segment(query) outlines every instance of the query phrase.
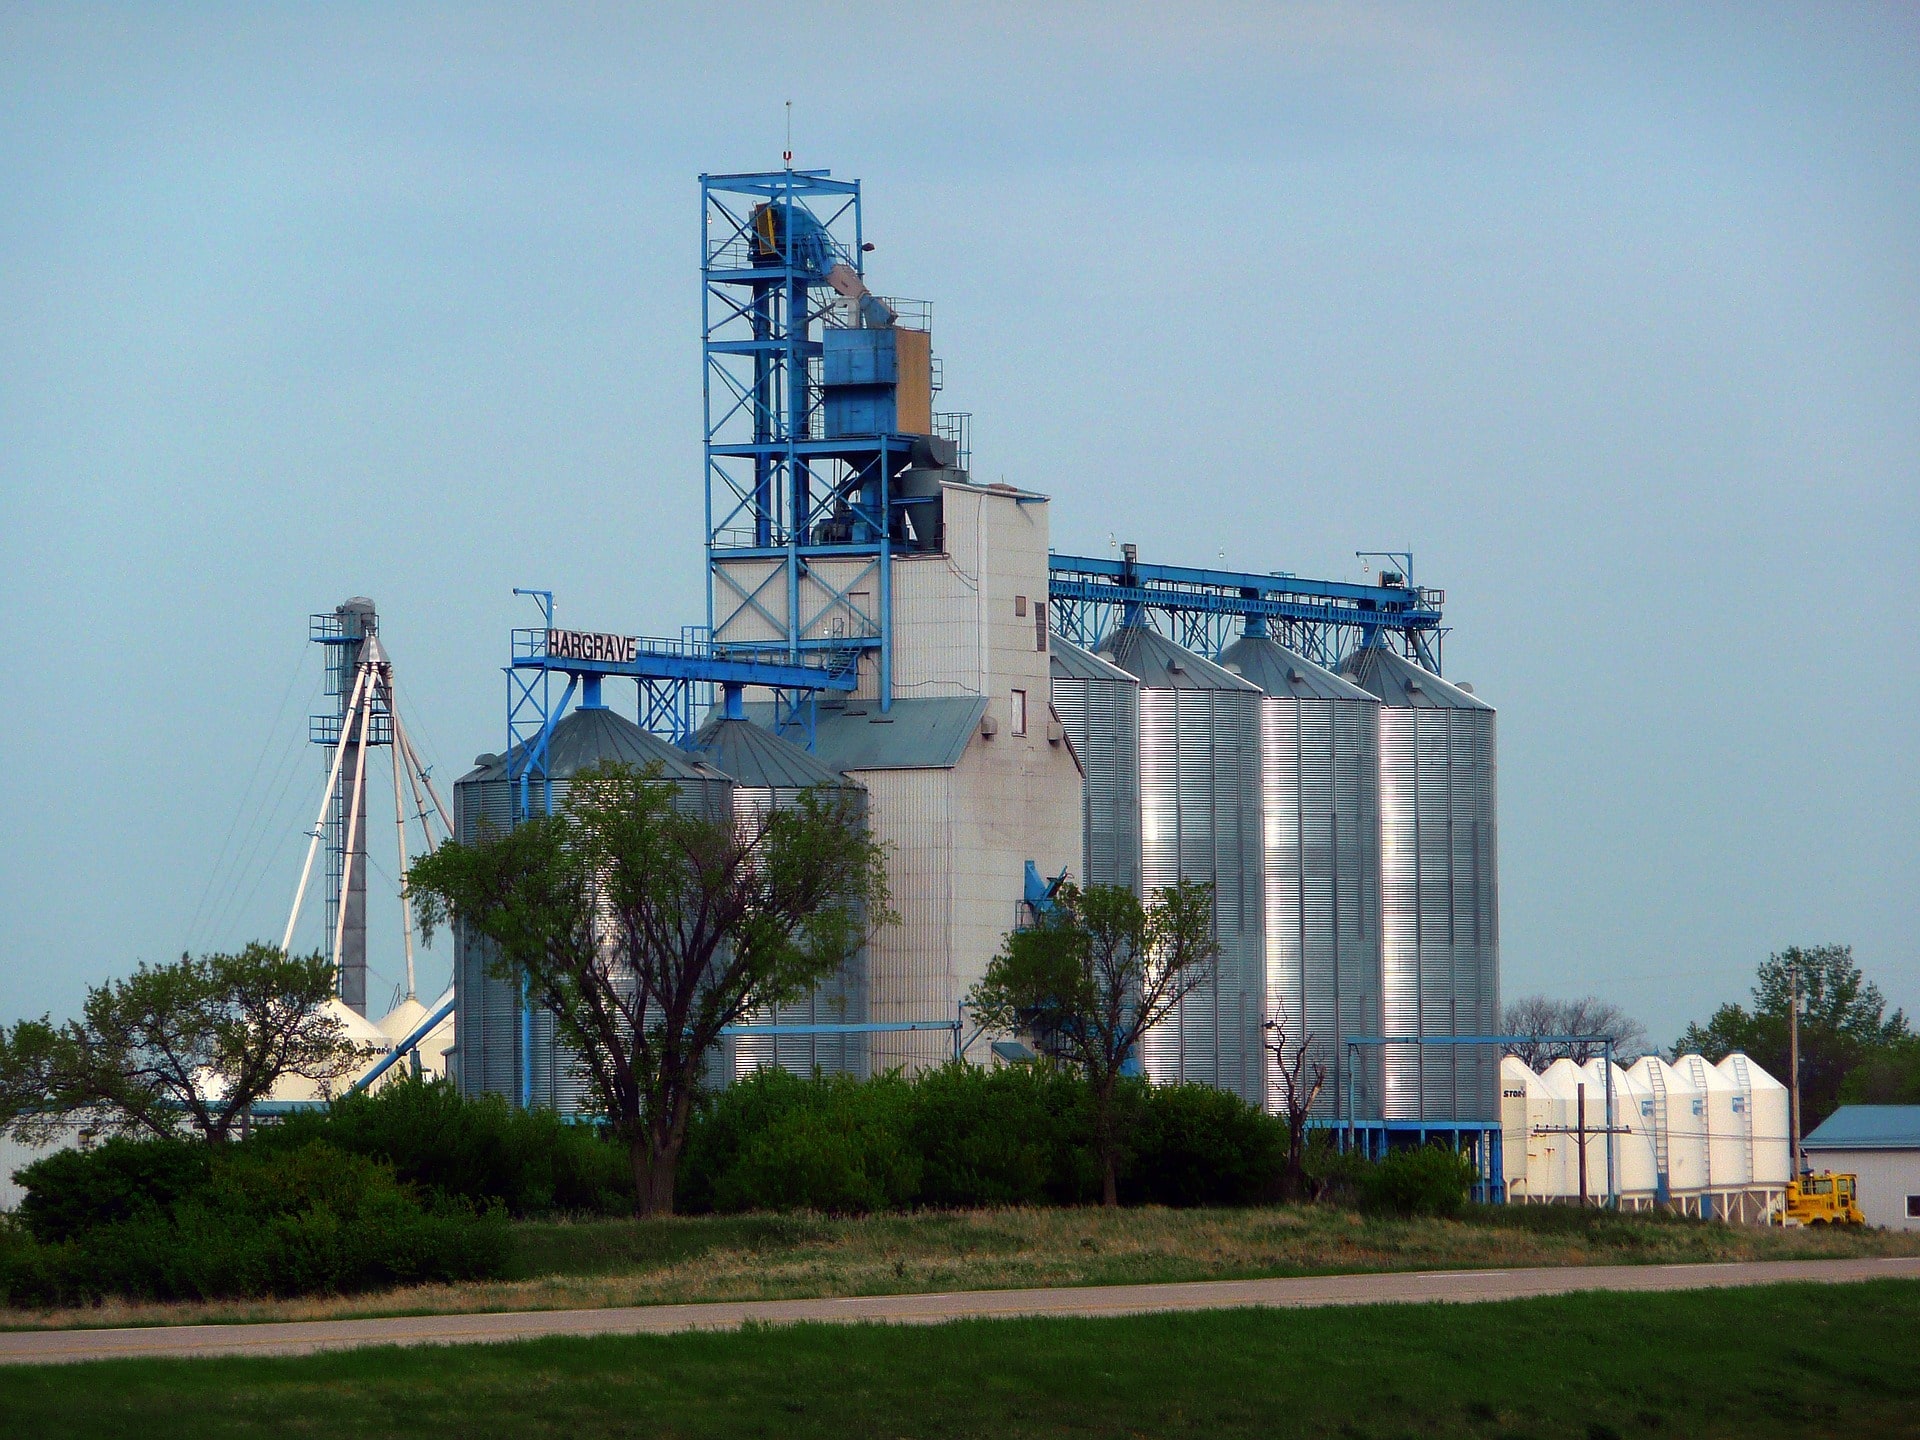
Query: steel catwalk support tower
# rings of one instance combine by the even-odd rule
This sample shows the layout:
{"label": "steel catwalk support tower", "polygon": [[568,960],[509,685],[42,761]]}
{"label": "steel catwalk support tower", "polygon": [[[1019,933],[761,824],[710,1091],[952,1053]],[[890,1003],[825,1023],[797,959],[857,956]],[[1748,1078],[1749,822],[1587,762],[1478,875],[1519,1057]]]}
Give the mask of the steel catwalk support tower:
{"label": "steel catwalk support tower", "polygon": [[895,480],[911,463],[951,464],[957,447],[935,435],[929,307],[881,299],[865,287],[860,185],[820,171],[702,176],[702,302],[709,630],[715,654],[851,671],[872,654],[881,709],[892,705],[892,556],[897,545],[920,545],[907,516],[916,500],[896,494]]}

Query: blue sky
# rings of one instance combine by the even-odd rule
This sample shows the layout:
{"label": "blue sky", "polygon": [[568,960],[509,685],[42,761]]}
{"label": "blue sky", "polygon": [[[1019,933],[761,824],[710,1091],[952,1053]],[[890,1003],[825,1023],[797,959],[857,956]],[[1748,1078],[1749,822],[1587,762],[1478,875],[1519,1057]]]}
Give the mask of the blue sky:
{"label": "blue sky", "polygon": [[[1616,998],[1663,1038],[1747,986],[1756,961],[1785,944],[1846,941],[1894,1000],[1920,1011],[1920,649],[1904,609],[1920,546],[1920,29],[1910,6],[782,6],[660,14],[647,7],[20,6],[0,10],[0,476],[10,765],[0,837],[0,1019],[73,1007],[87,984],[146,960],[279,935],[323,771],[301,717],[319,704],[305,616],[355,592],[378,599],[409,712],[446,780],[502,739],[504,654],[516,583],[556,588],[566,620],[660,634],[701,617],[697,173],[777,165],[791,97],[796,161],[864,179],[879,287],[932,299],[951,406],[973,411],[976,470],[1052,493],[1056,545],[1102,554],[1112,533],[1154,558],[1359,577],[1355,549],[1413,548],[1421,581],[1448,591],[1448,671],[1500,707],[1504,987]],[[372,995],[398,979],[396,920],[375,910]],[[423,990],[445,978],[445,948],[423,962]]]}

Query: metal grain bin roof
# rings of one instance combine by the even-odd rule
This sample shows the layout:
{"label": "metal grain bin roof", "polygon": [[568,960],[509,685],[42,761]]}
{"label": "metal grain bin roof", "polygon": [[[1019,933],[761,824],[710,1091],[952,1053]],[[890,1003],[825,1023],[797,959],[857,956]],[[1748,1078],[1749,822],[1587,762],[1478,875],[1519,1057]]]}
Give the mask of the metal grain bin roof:
{"label": "metal grain bin roof", "polygon": [[714,716],[697,732],[686,748],[702,760],[727,774],[739,785],[755,789],[800,790],[820,786],[844,789],[858,787],[855,782],[793,743],[747,720]]}
{"label": "metal grain bin roof", "polygon": [[1244,636],[1223,651],[1219,658],[1220,665],[1235,671],[1269,695],[1283,698],[1376,701],[1374,696],[1279,644],[1268,636]]}
{"label": "metal grain bin roof", "polygon": [[1116,682],[1138,685],[1139,681],[1132,675],[1059,635],[1049,636],[1050,670],[1055,679]]}
{"label": "metal grain bin roof", "polygon": [[1142,625],[1127,625],[1113,632],[1101,646],[1100,655],[1138,680],[1145,688],[1168,690],[1217,690],[1258,692],[1259,687]]}
{"label": "metal grain bin roof", "polygon": [[[599,761],[616,760],[637,766],[660,765],[661,779],[690,782],[726,782],[727,775],[640,728],[637,724],[607,708],[579,708],[566,715],[554,727],[548,741],[547,770],[552,779],[564,779]],[[461,785],[506,779],[508,757],[489,755],[478,758],[475,769],[460,779]],[[517,772],[524,744],[510,752]]]}
{"label": "metal grain bin roof", "polygon": [[[835,771],[953,768],[958,763],[986,710],[986,697],[962,695],[897,699],[884,714],[876,701],[851,700],[840,704],[821,703],[817,717],[814,758]],[[772,723],[772,705],[752,702],[745,707],[750,720],[764,725]]]}
{"label": "metal grain bin roof", "polygon": [[1349,655],[1339,668],[1342,675],[1392,708],[1475,710],[1489,711],[1494,708],[1481,699],[1380,645],[1369,645]]}

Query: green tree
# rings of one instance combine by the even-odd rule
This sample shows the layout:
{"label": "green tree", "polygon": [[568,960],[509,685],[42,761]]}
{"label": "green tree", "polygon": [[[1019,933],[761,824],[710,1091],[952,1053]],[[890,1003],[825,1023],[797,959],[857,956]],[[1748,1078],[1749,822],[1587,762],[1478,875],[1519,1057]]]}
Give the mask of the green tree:
{"label": "green tree", "polygon": [[1790,1083],[1789,1011],[1796,969],[1803,1008],[1799,1031],[1803,1128],[1810,1131],[1840,1104],[1843,1081],[1856,1067],[1913,1036],[1902,1010],[1887,1013],[1885,997],[1854,962],[1850,945],[1791,947],[1773,955],[1759,967],[1751,1008],[1736,1004],[1722,1005],[1705,1024],[1691,1024],[1675,1043],[1673,1054],[1696,1052],[1715,1062],[1737,1049],[1786,1083]]}
{"label": "green tree", "polygon": [[1118,1206],[1119,1141],[1116,1096],[1123,1067],[1146,1032],[1169,1017],[1182,999],[1213,978],[1219,948],[1214,938],[1211,887],[1185,880],[1156,892],[1146,905],[1126,887],[1061,885],[1052,908],[1034,926],[1012,931],[967,1001],[983,1028],[1031,1035],[1039,1046],[1079,1066],[1087,1076],[1094,1100],[1095,1144],[1102,1168],[1103,1204]]}
{"label": "green tree", "polygon": [[563,808],[472,844],[449,842],[413,866],[407,880],[427,930],[450,919],[493,944],[495,974],[528,986],[533,1001],[551,1013],[601,1113],[629,1152],[637,1207],[644,1214],[672,1213],[677,1168],[704,1061],[725,1028],[755,1010],[792,1001],[832,974],[863,945],[875,927],[890,920],[882,846],[869,836],[856,807],[845,797],[822,791],[803,792],[793,804],[743,818],[689,813],[678,807],[678,788],[649,771],[609,761],[575,776]]}
{"label": "green tree", "polygon": [[342,1022],[323,1008],[333,992],[333,969],[323,955],[289,956],[276,947],[254,942],[237,954],[216,954],[159,966],[141,965],[132,976],[89,989],[80,1018],[58,1026],[48,1017],[20,1022],[0,1038],[0,1125],[28,1140],[45,1138],[63,1123],[79,1117],[109,1133],[173,1136],[188,1126],[213,1143],[225,1140],[242,1117],[286,1075],[300,1075],[326,1087],[358,1071],[373,1056],[346,1038]]}
{"label": "green tree", "polygon": [[1897,1104],[1920,1105],[1920,1037],[1907,1037],[1873,1050],[1848,1072],[1840,1087],[1840,1102],[1852,1104]]}

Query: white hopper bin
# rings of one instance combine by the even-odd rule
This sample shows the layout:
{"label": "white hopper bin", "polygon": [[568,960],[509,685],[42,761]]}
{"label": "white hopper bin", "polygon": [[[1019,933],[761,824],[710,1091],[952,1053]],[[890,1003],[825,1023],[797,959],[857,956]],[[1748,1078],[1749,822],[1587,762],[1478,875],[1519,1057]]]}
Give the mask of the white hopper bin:
{"label": "white hopper bin", "polygon": [[1685,1072],[1704,1097],[1707,1163],[1704,1189],[1712,1192],[1744,1188],[1750,1183],[1752,1169],[1744,1123],[1743,1106],[1737,1105],[1739,1090],[1724,1073],[1697,1054],[1686,1054],[1675,1062],[1676,1068]]}
{"label": "white hopper bin", "polygon": [[1721,1060],[1717,1068],[1731,1080],[1744,1103],[1742,1119],[1750,1121],[1752,1140],[1754,1185],[1783,1187],[1791,1176],[1789,1099],[1786,1087],[1743,1053],[1736,1052]]}
{"label": "white hopper bin", "polygon": [[[1622,1132],[1613,1134],[1615,1191],[1623,1204],[1638,1208],[1652,1203],[1657,1183],[1650,1096],[1629,1071],[1616,1064],[1612,1065],[1613,1125]],[[1589,1089],[1589,1125],[1595,1124],[1593,1098],[1599,1096],[1599,1124],[1604,1125],[1607,1061],[1597,1057],[1584,1065]],[[1605,1139],[1590,1142],[1590,1171],[1597,1165],[1604,1192]]]}
{"label": "white hopper bin", "polygon": [[[1586,1147],[1586,1192],[1590,1202],[1606,1196],[1605,1091],[1579,1066],[1565,1057],[1555,1060],[1538,1078],[1555,1103],[1556,1117],[1552,1123],[1569,1131],[1579,1126],[1581,1089],[1585,1087],[1585,1123],[1590,1132]],[[1542,1193],[1561,1199],[1577,1199],[1581,1193],[1580,1142],[1577,1133],[1560,1133],[1541,1137],[1542,1151],[1549,1156]]]}
{"label": "white hopper bin", "polygon": [[1616,1067],[1616,1084],[1619,1088],[1616,1103],[1616,1124],[1625,1127],[1626,1133],[1615,1137],[1619,1156],[1622,1203],[1635,1208],[1651,1208],[1656,1201],[1659,1188],[1654,1100],[1641,1078],[1630,1069]]}
{"label": "white hopper bin", "polygon": [[1707,1182],[1707,1094],[1681,1069],[1653,1055],[1638,1061],[1630,1072],[1654,1100],[1656,1167],[1664,1166],[1669,1196],[1697,1198]]}
{"label": "white hopper bin", "polygon": [[1547,1147],[1553,1145],[1556,1156],[1562,1147],[1559,1135],[1536,1135],[1536,1129],[1562,1124],[1561,1107],[1536,1073],[1516,1056],[1504,1056],[1501,1063],[1501,1104],[1503,1179],[1508,1203],[1532,1203],[1555,1197],[1549,1186]]}

